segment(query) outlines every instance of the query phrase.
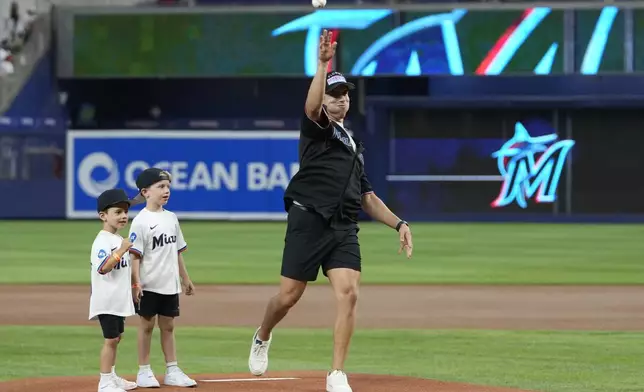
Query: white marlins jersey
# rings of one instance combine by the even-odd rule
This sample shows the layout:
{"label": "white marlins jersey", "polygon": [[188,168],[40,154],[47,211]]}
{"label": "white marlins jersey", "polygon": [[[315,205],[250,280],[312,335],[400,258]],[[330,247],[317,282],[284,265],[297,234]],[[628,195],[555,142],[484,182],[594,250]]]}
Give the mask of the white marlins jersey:
{"label": "white marlins jersey", "polygon": [[90,321],[101,314],[107,314],[125,317],[131,316],[135,314],[131,288],[131,269],[129,255],[124,253],[120,263],[116,264],[112,270],[102,275],[99,270],[107,261],[110,255],[120,247],[123,239],[120,235],[101,230],[97,235],[92,245],[90,258],[91,262],[91,290],[89,316]]}
{"label": "white marlins jersey", "polygon": [[168,295],[182,293],[180,279],[178,259],[179,253],[187,249],[187,245],[185,241],[177,218],[175,214],[164,209],[153,213],[144,207],[132,221],[129,238],[133,245],[130,251],[141,255],[140,277],[143,290]]}

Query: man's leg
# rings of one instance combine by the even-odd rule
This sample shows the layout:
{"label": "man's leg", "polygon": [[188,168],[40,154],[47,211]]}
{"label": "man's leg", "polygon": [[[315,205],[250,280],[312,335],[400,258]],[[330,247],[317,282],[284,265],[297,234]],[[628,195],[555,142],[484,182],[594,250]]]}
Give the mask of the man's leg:
{"label": "man's leg", "polygon": [[257,330],[252,340],[249,358],[249,369],[251,373],[256,376],[260,376],[264,374],[268,368],[268,353],[272,340],[272,331],[279,322],[285,317],[288,312],[300,299],[307,285],[307,281],[302,281],[282,276],[278,294],[271,298],[266,308],[264,318],[261,325]]}
{"label": "man's leg", "polygon": [[328,270],[327,274],[333,288],[337,304],[334,331],[334,348],[332,366],[332,370],[344,370],[345,361],[347,356],[355,326],[356,314],[360,278],[361,272],[352,269],[342,268]]}
{"label": "man's leg", "polygon": [[272,339],[272,331],[294,305],[299,301],[309,281],[316,281],[322,260],[329,255],[333,240],[327,229],[326,222],[318,214],[292,207],[289,212],[282,260],[280,288],[278,294],[271,298],[267,306],[262,323],[253,337],[249,358],[249,369],[254,376],[264,375],[268,367],[268,353]]}
{"label": "man's leg", "polygon": [[251,373],[256,376],[260,376],[264,374],[268,368],[268,353],[272,340],[272,331],[279,322],[285,317],[288,312],[300,299],[307,285],[307,281],[300,281],[282,276],[279,293],[271,298],[267,306],[262,324],[258,329],[252,339],[248,365]]}
{"label": "man's leg", "polygon": [[285,277],[281,277],[279,293],[270,299],[266,309],[263,321],[257,333],[257,339],[264,341],[268,341],[272,331],[275,327],[286,315],[291,308],[299,301],[307,286],[307,282],[300,281]]}
{"label": "man's leg", "polygon": [[339,244],[332,254],[328,262],[323,265],[323,269],[333,288],[336,300],[336,317],[334,329],[334,351],[331,372],[327,375],[326,386],[327,392],[352,392],[344,368],[354,330],[361,272],[361,257],[357,234],[357,230],[351,230],[347,232],[337,232],[336,236]]}

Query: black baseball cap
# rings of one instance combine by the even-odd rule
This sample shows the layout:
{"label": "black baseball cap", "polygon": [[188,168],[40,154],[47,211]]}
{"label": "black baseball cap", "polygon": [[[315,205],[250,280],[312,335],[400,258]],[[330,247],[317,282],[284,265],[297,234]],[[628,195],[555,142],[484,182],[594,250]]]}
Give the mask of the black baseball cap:
{"label": "black baseball cap", "polygon": [[130,207],[133,203],[133,201],[129,199],[126,193],[123,189],[112,189],[102,192],[97,199],[97,211],[99,212],[104,211],[110,207],[120,203],[127,203]]}
{"label": "black baseball cap", "polygon": [[165,170],[158,168],[148,168],[139,174],[136,180],[136,185],[139,191],[143,189],[151,186],[158,182],[165,180],[171,181],[171,177],[170,173]]}
{"label": "black baseball cap", "polygon": [[340,86],[346,86],[350,90],[355,89],[355,85],[347,81],[342,73],[334,71],[327,74],[326,83],[326,87],[325,92],[328,93]]}

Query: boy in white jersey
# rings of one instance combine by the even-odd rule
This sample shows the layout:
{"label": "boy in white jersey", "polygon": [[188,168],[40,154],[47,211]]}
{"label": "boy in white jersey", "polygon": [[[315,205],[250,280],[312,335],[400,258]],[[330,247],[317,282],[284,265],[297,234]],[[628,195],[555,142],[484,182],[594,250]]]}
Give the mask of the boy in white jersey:
{"label": "boy in white jersey", "polygon": [[160,386],[150,366],[150,351],[151,339],[157,315],[161,338],[161,345],[167,365],[163,384],[181,387],[193,387],[198,384],[186,375],[177,365],[174,331],[174,318],[179,316],[179,295],[184,288],[186,295],[193,295],[195,290],[186,269],[182,255],[187,247],[176,215],[162,207],[169,201],[171,177],[168,172],[157,168],[145,169],[137,178],[136,185],[146,202],[145,208],[133,219],[129,237],[133,244],[130,250],[132,261],[133,298],[141,321],[138,335],[139,369],[137,380],[138,386],[155,388]]}
{"label": "boy in white jersey", "polygon": [[120,189],[113,189],[103,192],[97,199],[97,209],[99,216],[103,223],[102,229],[97,235],[92,245],[90,258],[91,262],[91,291],[89,313],[89,320],[99,320],[105,341],[100,356],[100,378],[98,392],[121,392],[137,388],[136,383],[127,381],[117,376],[115,372],[115,364],[117,348],[124,330],[124,318],[136,314],[131,298],[131,275],[128,251],[132,245],[127,239],[123,239],[118,233],[128,223],[128,211],[131,204],[125,192]]}

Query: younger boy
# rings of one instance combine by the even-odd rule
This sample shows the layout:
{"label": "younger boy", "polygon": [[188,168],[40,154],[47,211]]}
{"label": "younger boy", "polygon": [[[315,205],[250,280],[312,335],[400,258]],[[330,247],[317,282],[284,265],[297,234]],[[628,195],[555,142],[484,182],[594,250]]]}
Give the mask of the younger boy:
{"label": "younger boy", "polygon": [[164,380],[165,385],[184,387],[193,387],[198,384],[186,375],[177,365],[174,330],[174,318],[179,316],[179,295],[182,291],[182,284],[186,295],[194,295],[194,287],[187,272],[182,255],[187,248],[176,214],[163,208],[169,200],[171,177],[168,172],[157,168],[145,169],[137,178],[136,183],[141,195],[147,204],[133,220],[129,237],[133,245],[130,251],[132,262],[133,299],[137,306],[136,311],[140,318],[138,338],[139,368],[137,383],[139,387],[155,388],[160,386],[150,366],[150,351],[151,339],[157,316],[162,348],[165,357],[166,369]]}
{"label": "younger boy", "polygon": [[98,233],[92,245],[90,258],[91,262],[91,291],[89,313],[89,320],[99,320],[105,341],[100,356],[100,378],[98,392],[121,392],[137,388],[136,383],[127,381],[117,376],[115,372],[115,364],[117,348],[124,330],[124,318],[136,314],[131,298],[131,275],[128,251],[132,245],[128,240],[121,237],[117,232],[125,227],[128,221],[128,211],[131,204],[125,192],[120,189],[112,189],[104,192],[97,198],[97,212],[103,224],[102,230]]}

